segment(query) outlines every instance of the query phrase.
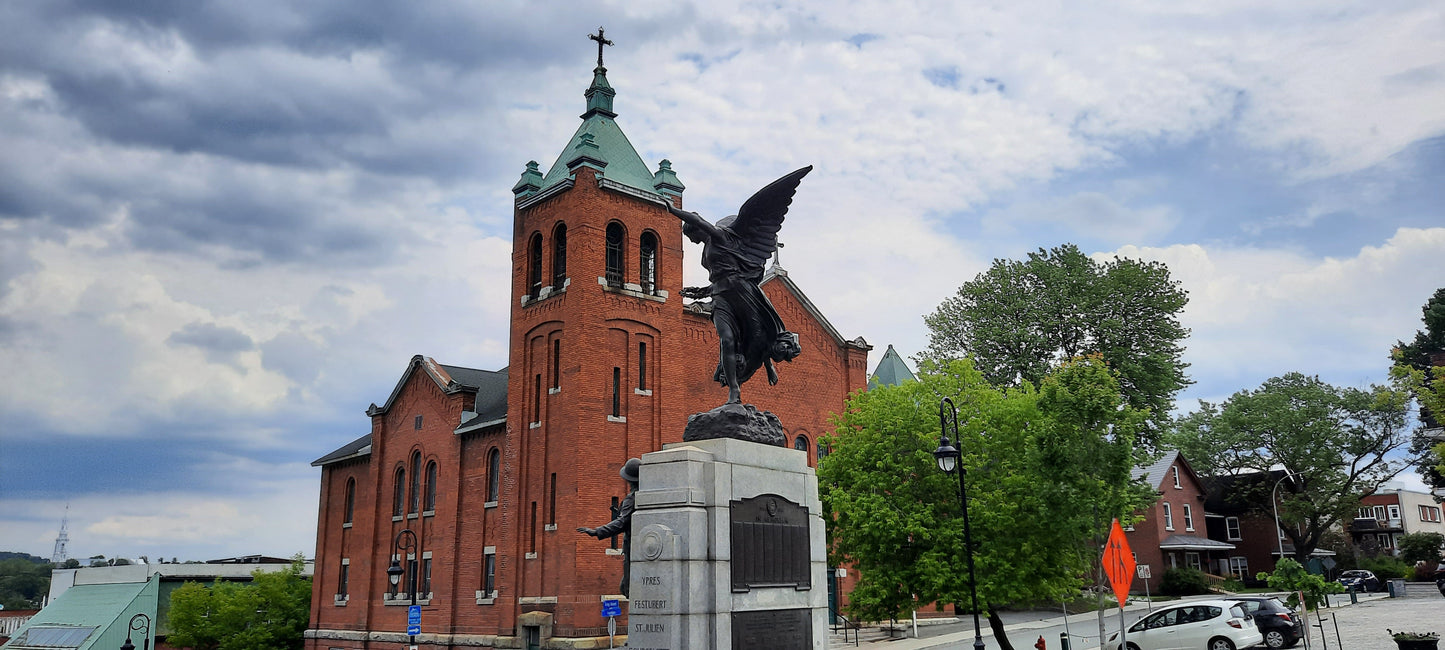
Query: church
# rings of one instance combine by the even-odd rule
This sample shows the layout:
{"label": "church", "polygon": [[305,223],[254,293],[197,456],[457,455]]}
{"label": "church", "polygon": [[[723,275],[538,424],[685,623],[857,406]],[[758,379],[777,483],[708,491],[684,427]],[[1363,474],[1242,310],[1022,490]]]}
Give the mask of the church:
{"label": "church", "polygon": [[[628,601],[619,592],[623,561],[620,538],[600,541],[575,530],[607,523],[627,489],[618,472],[627,460],[680,441],[689,415],[723,404],[728,390],[712,380],[719,345],[707,302],[682,299],[684,256],[681,223],[665,206],[681,207],[685,186],[667,159],[649,168],[620,129],[600,48],[606,42],[598,32],[599,55],[577,130],[547,171],[530,161],[515,186],[508,367],[495,370],[474,369],[418,355],[408,362],[390,395],[366,409],[370,432],[311,463],[322,469],[308,650],[394,648],[408,640],[408,604],[423,606],[417,645],[424,648],[487,648],[606,647],[607,621],[601,614],[602,600],[621,600],[624,631]],[[840,335],[775,260],[760,285],[789,329],[799,334],[803,353],[780,369],[776,387],[757,377],[744,386],[743,400],[778,415],[794,448],[808,452],[811,464],[827,451],[817,438],[828,435],[830,418],[853,392],[866,389],[868,343]]]}

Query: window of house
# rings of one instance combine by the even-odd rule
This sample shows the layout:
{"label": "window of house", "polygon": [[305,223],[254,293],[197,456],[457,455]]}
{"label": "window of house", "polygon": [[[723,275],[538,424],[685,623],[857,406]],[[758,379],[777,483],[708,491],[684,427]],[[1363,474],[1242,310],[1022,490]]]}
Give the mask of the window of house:
{"label": "window of house", "polygon": [[650,295],[655,295],[657,291],[656,283],[657,249],[657,236],[649,231],[642,234],[639,247],[639,284],[643,293]]}
{"label": "window of house", "polygon": [[557,473],[551,473],[550,478],[549,503],[548,509],[549,513],[548,518],[548,524],[556,524],[556,505],[557,483]]}
{"label": "window of house", "polygon": [[623,284],[623,259],[625,234],[622,225],[616,222],[607,224],[606,233],[606,264],[605,279],[608,286],[619,287]]}
{"label": "window of house", "polygon": [[794,449],[805,452],[806,453],[809,449],[809,441],[805,436],[800,435],[795,438],[794,445]]}
{"label": "window of house", "polygon": [[529,538],[528,553],[536,553],[537,525],[538,525],[537,510],[537,502],[531,502],[530,515]]}
{"label": "window of house", "polygon": [[539,296],[542,285],[542,237],[540,233],[534,233],[531,238],[528,249],[528,296],[534,299]]}
{"label": "window of house", "polygon": [[1373,518],[1373,511],[1372,507],[1367,506],[1359,509],[1358,513],[1357,518]]}
{"label": "window of house", "polygon": [[1441,509],[1435,506],[1419,505],[1421,520],[1427,522],[1441,522]]}
{"label": "window of house", "polygon": [[1229,565],[1230,573],[1238,579],[1242,581],[1250,577],[1247,558],[1243,556],[1235,556],[1229,558]]}
{"label": "window of house", "polygon": [[1194,526],[1192,514],[1192,508],[1191,504],[1183,504],[1183,515],[1186,531],[1194,531]]}
{"label": "window of house", "polygon": [[559,224],[555,227],[553,236],[554,242],[554,251],[552,261],[553,276],[552,281],[553,291],[560,291],[564,286],[567,275],[567,264],[566,245],[567,229],[565,224]]}
{"label": "window of house", "polygon": [[429,557],[425,557],[422,561],[421,576],[421,584],[418,593],[424,597],[428,597],[432,592],[431,580],[432,574],[432,559]]}
{"label": "window of house", "polygon": [[1173,479],[1173,483],[1174,487],[1178,489],[1182,489],[1182,487],[1179,475],[1179,470],[1178,465],[1171,467]]}
{"label": "window of house", "polygon": [[1381,547],[1387,549],[1392,548],[1392,536],[1388,534],[1381,534],[1376,537]]}
{"label": "window of house", "polygon": [[532,417],[531,422],[536,423],[541,422],[540,406],[541,382],[541,375],[537,374],[534,378],[534,388],[533,392]]}
{"label": "window of house", "polygon": [[414,418],[414,430],[421,430],[423,422],[423,415],[416,415]]}
{"label": "window of house", "polygon": [[647,358],[647,346],[646,342],[638,342],[638,358],[637,389],[642,390],[647,390],[646,380]]}
{"label": "window of house", "polygon": [[395,473],[394,482],[394,493],[393,516],[400,516],[404,513],[405,493],[405,469],[402,467],[398,467]]}
{"label": "window of house", "polygon": [[1185,552],[1185,561],[1187,566],[1196,570],[1201,569],[1199,552]]}
{"label": "window of house", "polygon": [[482,589],[483,593],[483,597],[489,597],[496,591],[496,560],[495,549],[484,553],[484,565]]}
{"label": "window of house", "polygon": [[355,478],[348,478],[345,490],[345,499],[343,524],[349,524],[353,523],[355,496]]}
{"label": "window of house", "polygon": [[349,558],[342,558],[341,563],[338,581],[338,586],[336,596],[340,599],[344,599],[349,594]]}
{"label": "window of house", "polygon": [[1226,517],[1226,531],[1228,540],[1233,541],[1242,540],[1240,524],[1238,517]]}
{"label": "window of house", "polygon": [[413,452],[410,468],[411,473],[410,494],[410,498],[408,504],[408,514],[417,512],[420,501],[421,473],[421,455],[419,451]]}
{"label": "window of house", "polygon": [[487,502],[494,502],[498,501],[499,494],[500,470],[500,454],[498,449],[494,448],[490,451],[488,458],[488,473]]}
{"label": "window of house", "polygon": [[426,488],[423,511],[431,511],[435,510],[436,498],[437,465],[435,461],[429,461],[426,470]]}
{"label": "window of house", "polygon": [[1399,520],[1401,517],[1401,511],[1399,505],[1388,505],[1388,518],[1391,520]]}
{"label": "window of house", "polygon": [[560,389],[560,339],[554,339],[552,350],[552,367],[551,388],[556,389]]}
{"label": "window of house", "polygon": [[620,417],[620,405],[621,393],[620,389],[621,383],[620,368],[614,367],[612,387],[612,398],[611,415],[614,417]]}
{"label": "window of house", "polygon": [[1375,505],[1374,508],[1374,518],[1381,520],[1386,519],[1386,511],[1384,505]]}
{"label": "window of house", "polygon": [[1174,530],[1171,505],[1167,502],[1163,502],[1163,511],[1166,530]]}

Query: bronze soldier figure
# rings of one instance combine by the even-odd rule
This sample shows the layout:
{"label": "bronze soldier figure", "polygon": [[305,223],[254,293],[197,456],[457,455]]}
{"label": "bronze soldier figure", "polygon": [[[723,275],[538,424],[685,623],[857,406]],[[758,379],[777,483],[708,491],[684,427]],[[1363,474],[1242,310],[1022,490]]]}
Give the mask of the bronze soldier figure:
{"label": "bronze soldier figure", "polygon": [[638,486],[640,462],[636,457],[626,461],[619,474],[629,484],[629,491],[619,505],[612,521],[597,528],[578,527],[577,531],[602,539],[610,538],[622,534],[623,564],[623,575],[620,587],[620,593],[625,596],[629,596],[630,560],[630,540],[631,518],[634,508],[634,496]]}

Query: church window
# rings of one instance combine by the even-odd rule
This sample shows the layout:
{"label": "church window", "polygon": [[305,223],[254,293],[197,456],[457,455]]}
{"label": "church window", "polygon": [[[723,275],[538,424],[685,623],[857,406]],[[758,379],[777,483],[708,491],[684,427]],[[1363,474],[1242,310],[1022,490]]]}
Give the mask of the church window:
{"label": "church window", "polygon": [[418,430],[422,429],[423,419],[423,415],[416,415],[414,418],[414,430]]}
{"label": "church window", "polygon": [[421,597],[429,597],[432,592],[431,586],[432,568],[432,559],[426,556],[422,561],[421,584],[419,591]]}
{"label": "church window", "polygon": [[640,390],[646,390],[647,348],[646,342],[638,342],[638,383],[637,388]]}
{"label": "church window", "polygon": [[819,441],[816,447],[816,451],[817,461],[820,462],[829,455],[829,447],[826,441]]}
{"label": "church window", "polygon": [[540,233],[534,233],[530,241],[528,257],[529,266],[528,277],[528,296],[534,299],[539,296],[542,285],[542,237]]}
{"label": "church window", "polygon": [[436,484],[437,480],[437,463],[434,461],[429,461],[426,470],[426,488],[423,511],[431,511],[435,510],[437,488]]}
{"label": "church window", "polygon": [[356,483],[354,478],[348,478],[345,491],[345,500],[343,524],[349,524],[353,523],[355,496],[355,487]]}
{"label": "church window", "polygon": [[809,449],[809,442],[806,436],[800,435],[795,438],[794,445],[795,449],[806,453]]}
{"label": "church window", "polygon": [[563,288],[567,275],[567,264],[566,245],[567,229],[565,224],[559,224],[554,228],[553,239],[553,245],[554,249],[552,261],[552,269],[553,273],[552,284],[554,291],[559,291]]}
{"label": "church window", "polygon": [[499,494],[500,466],[500,453],[498,449],[494,448],[490,451],[488,458],[488,475],[487,502],[498,502]]}
{"label": "church window", "polygon": [[394,493],[393,516],[398,517],[402,515],[404,510],[405,490],[405,469],[402,467],[398,467],[395,473],[394,488]]}
{"label": "church window", "polygon": [[656,283],[657,249],[657,238],[655,234],[649,231],[642,234],[639,249],[639,284],[643,293],[650,295],[656,295],[657,291]]}
{"label": "church window", "polygon": [[620,368],[614,367],[612,387],[612,400],[611,415],[614,417],[621,417],[621,389],[620,391],[621,381]]}
{"label": "church window", "polygon": [[341,563],[337,590],[336,595],[338,600],[344,600],[348,596],[349,586],[349,558],[342,558]]}
{"label": "church window", "polygon": [[541,391],[541,374],[534,375],[534,383],[532,411],[532,417],[531,422],[536,423],[541,421],[540,397]]}
{"label": "church window", "polygon": [[608,286],[619,287],[623,284],[623,261],[625,234],[622,225],[616,222],[612,222],[607,225],[606,232],[606,281]]}
{"label": "church window", "polygon": [[538,525],[537,512],[537,502],[531,502],[530,515],[529,540],[529,548],[528,553],[536,554],[537,523]]}
{"label": "church window", "polygon": [[496,564],[496,555],[494,551],[484,553],[484,566],[482,590],[484,598],[489,598],[495,590]]}
{"label": "church window", "polygon": [[550,473],[550,483],[549,504],[548,509],[549,513],[548,524],[555,524],[557,515],[556,510],[557,480],[557,473]]}
{"label": "church window", "polygon": [[419,451],[413,453],[410,468],[411,473],[410,494],[407,513],[411,514],[417,511],[420,499],[420,488],[421,456]]}
{"label": "church window", "polygon": [[552,349],[552,375],[551,388],[560,389],[560,339],[554,339]]}

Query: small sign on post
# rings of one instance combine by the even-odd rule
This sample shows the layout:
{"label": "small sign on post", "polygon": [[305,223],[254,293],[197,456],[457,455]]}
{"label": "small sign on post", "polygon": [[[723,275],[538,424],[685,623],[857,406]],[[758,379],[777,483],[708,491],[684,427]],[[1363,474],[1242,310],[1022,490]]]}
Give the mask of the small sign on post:
{"label": "small sign on post", "polygon": [[1102,561],[1103,568],[1115,593],[1119,605],[1121,633],[1120,646],[1127,647],[1127,631],[1124,621],[1124,611],[1130,587],[1135,574],[1136,563],[1120,523],[1114,519]]}
{"label": "small sign on post", "polygon": [[613,647],[616,627],[616,617],[621,615],[620,605],[620,601],[616,599],[602,600],[601,616],[608,618],[609,648]]}
{"label": "small sign on post", "polygon": [[418,605],[410,605],[408,612],[408,621],[407,634],[410,636],[420,635],[421,615],[422,606]]}

